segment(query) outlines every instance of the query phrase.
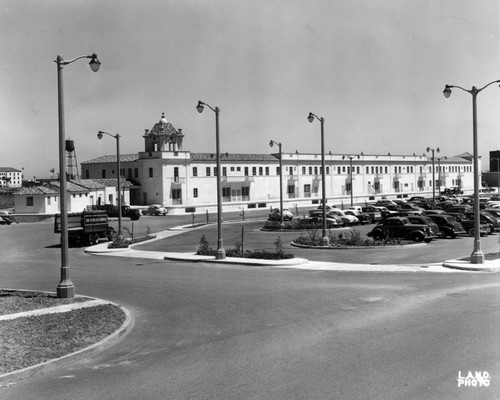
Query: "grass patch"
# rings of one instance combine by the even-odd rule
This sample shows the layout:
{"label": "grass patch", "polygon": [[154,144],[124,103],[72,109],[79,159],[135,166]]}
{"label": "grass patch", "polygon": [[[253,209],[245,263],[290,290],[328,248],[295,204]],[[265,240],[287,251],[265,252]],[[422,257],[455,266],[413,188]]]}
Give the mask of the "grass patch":
{"label": "grass patch", "polygon": [[0,322],[0,374],[6,373],[31,366],[75,352],[93,344],[103,339],[118,329],[125,320],[125,314],[119,307],[108,304],[60,313],[20,318]]}
{"label": "grass patch", "polygon": [[[339,233],[335,233],[330,230],[327,232],[330,247],[373,247],[388,246],[401,245],[402,243],[400,239],[395,238],[391,238],[379,241],[375,241],[369,238],[363,238],[358,229],[353,229]],[[321,246],[321,231],[318,229],[309,229],[307,235],[303,235],[303,234],[294,240],[294,243],[302,245],[313,246]]]}
{"label": "grass patch", "polygon": [[[274,243],[275,247],[274,252],[263,249],[255,250],[244,250],[242,245],[238,242],[234,248],[225,249],[227,257],[248,258],[253,259],[266,259],[270,260],[289,259],[294,258],[294,255],[283,251],[283,246],[280,236]],[[202,235],[196,254],[199,255],[216,256],[216,249],[213,249],[207,239]]]}

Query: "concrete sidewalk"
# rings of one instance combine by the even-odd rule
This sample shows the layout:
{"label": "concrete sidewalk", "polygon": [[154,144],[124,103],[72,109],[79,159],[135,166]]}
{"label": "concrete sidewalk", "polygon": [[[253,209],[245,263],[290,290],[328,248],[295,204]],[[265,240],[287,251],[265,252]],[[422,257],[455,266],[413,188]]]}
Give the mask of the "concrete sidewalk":
{"label": "concrete sidewalk", "polygon": [[[333,271],[380,272],[429,272],[446,273],[469,272],[500,272],[500,259],[488,260],[483,264],[472,264],[468,261],[458,260],[450,260],[438,263],[411,265],[354,264],[316,261],[311,261],[301,258],[296,258],[284,260],[269,260],[227,257],[220,261],[211,256],[203,256],[192,253],[142,251],[134,250],[134,245],[124,249],[108,249],[109,241],[86,248],[85,252],[90,254],[139,258],[162,259],[171,261],[212,263],[221,265],[234,264],[256,266],[265,266],[279,268],[288,268]],[[183,233],[184,226],[180,226],[156,233],[156,237],[153,241]]]}

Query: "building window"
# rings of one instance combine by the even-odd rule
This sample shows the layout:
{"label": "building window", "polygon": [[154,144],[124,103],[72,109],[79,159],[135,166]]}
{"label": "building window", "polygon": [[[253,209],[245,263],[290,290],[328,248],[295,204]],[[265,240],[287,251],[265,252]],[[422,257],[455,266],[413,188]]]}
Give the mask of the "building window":
{"label": "building window", "polygon": [[196,198],[198,197],[198,188],[193,188],[193,197]]}
{"label": "building window", "polygon": [[179,203],[182,197],[182,189],[172,189],[172,198],[175,203]]}
{"label": "building window", "polygon": [[47,197],[47,205],[51,205],[51,197],[49,197],[51,196]]}
{"label": "building window", "polygon": [[375,167],[371,166],[371,174],[374,174],[374,168]]}
{"label": "building window", "polygon": [[222,171],[222,175],[225,176],[227,176],[227,167],[223,167]]}
{"label": "building window", "polygon": [[179,169],[178,167],[174,167],[174,180],[175,182],[179,182]]}
{"label": "building window", "polygon": [[259,167],[259,175],[263,175],[263,167]]}
{"label": "building window", "polygon": [[280,175],[280,167],[278,167],[280,166],[276,167],[276,175]]}
{"label": "building window", "polygon": [[231,172],[234,172],[235,171],[235,167],[233,166],[231,166],[230,169]]}
{"label": "building window", "polygon": [[151,166],[149,169],[149,177],[153,177],[153,169]]}
{"label": "building window", "polygon": [[356,167],[356,173],[359,174],[360,174],[360,167],[358,167],[360,166]]}
{"label": "building window", "polygon": [[34,205],[34,198],[32,196],[28,196],[27,198],[26,196],[26,206],[28,206],[29,207]]}
{"label": "building window", "polygon": [[250,187],[242,187],[242,196],[249,196]]}
{"label": "building window", "polygon": [[135,168],[134,171],[134,177],[137,178],[139,177],[139,172],[138,168]]}
{"label": "building window", "polygon": [[206,175],[207,177],[211,176],[211,169],[210,167],[206,167]]}
{"label": "building window", "polygon": [[217,167],[214,167],[214,176],[217,176],[218,175],[218,171]]}
{"label": "building window", "polygon": [[193,167],[192,172],[193,177],[197,177],[198,175],[197,167]]}
{"label": "building window", "polygon": [[88,179],[89,179],[89,170],[85,170],[85,178]]}
{"label": "building window", "polygon": [[326,166],[326,174],[329,175],[330,173],[330,167],[328,166]]}
{"label": "building window", "polygon": [[302,175],[305,175],[306,173],[306,167],[304,166],[302,166]]}
{"label": "building window", "polygon": [[102,173],[101,174],[103,179],[107,178],[106,177],[106,170],[104,169],[102,169]]}
{"label": "building window", "polygon": [[249,176],[249,169],[248,167],[244,167],[244,174],[245,176]]}
{"label": "building window", "polygon": [[[269,167],[266,166],[265,169],[265,175],[269,175]],[[279,167],[278,168],[279,170]]]}
{"label": "building window", "polygon": [[223,187],[222,190],[222,196],[225,197],[229,197],[230,199],[231,193],[231,188],[227,187]]}
{"label": "building window", "polygon": [[239,172],[241,171],[241,167],[237,166],[239,167],[236,167],[236,171]]}
{"label": "building window", "polygon": [[253,176],[257,175],[257,168],[256,167],[252,167],[252,174]]}

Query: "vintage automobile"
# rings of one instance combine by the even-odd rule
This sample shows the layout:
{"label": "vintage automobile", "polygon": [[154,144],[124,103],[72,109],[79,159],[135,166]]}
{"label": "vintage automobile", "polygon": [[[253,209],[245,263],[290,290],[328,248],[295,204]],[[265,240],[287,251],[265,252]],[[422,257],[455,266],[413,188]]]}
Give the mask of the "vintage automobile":
{"label": "vintage automobile", "polygon": [[392,217],[386,219],[383,223],[376,225],[367,235],[375,240],[391,239],[391,238],[395,239],[412,240],[416,242],[424,242],[428,243],[437,236],[432,234],[431,229],[428,225],[420,224],[413,224],[405,217]]}
{"label": "vintage automobile", "polygon": [[161,205],[159,204],[151,204],[145,212],[145,214],[157,216],[160,215],[166,215],[168,210]]}
{"label": "vintage automobile", "polygon": [[454,216],[443,214],[428,214],[428,217],[432,219],[438,226],[440,231],[440,237],[447,238],[445,237],[456,238],[458,234],[461,234],[466,232],[463,227],[456,219]]}
{"label": "vintage automobile", "polygon": [[358,218],[360,224],[366,224],[373,223],[373,218],[369,215],[353,209],[346,209],[348,210],[344,210],[344,214],[354,216]]}
{"label": "vintage automobile", "polygon": [[[280,209],[276,208],[274,208],[269,214],[269,215],[268,219],[272,221],[279,221],[281,220],[281,216]],[[283,220],[286,221],[291,221],[293,218],[293,214],[287,209],[283,209]]]}

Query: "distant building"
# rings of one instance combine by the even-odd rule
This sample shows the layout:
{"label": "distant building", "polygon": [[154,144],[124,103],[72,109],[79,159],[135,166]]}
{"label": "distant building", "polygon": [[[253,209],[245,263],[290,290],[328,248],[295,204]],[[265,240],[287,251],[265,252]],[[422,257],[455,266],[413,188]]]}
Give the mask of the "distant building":
{"label": "distant building", "polygon": [[5,187],[12,188],[21,187],[22,185],[23,176],[22,171],[9,167],[0,167],[0,187]]}
{"label": "distant building", "polygon": [[482,182],[483,186],[497,188],[497,192],[500,188],[500,150],[489,151],[489,162],[490,170],[486,172],[482,172]]}
{"label": "distant building", "polygon": [[[142,205],[158,203],[168,208],[170,212],[192,212],[216,209],[216,153],[194,153],[182,149],[184,134],[181,129],[177,130],[162,116],[160,121],[142,135],[144,142],[144,150],[134,154],[121,155],[119,175],[133,183],[130,196],[131,204]],[[433,185],[437,192],[446,188],[456,187],[467,192],[473,190],[473,169],[472,154],[465,153],[449,157],[436,157],[433,168],[432,159],[424,154],[415,155],[367,154],[359,153],[350,161],[348,155],[329,153],[325,155],[326,196],[330,203],[348,203],[352,189],[355,202],[371,201],[382,196],[405,198],[417,194],[432,194]],[[279,178],[279,154],[235,154],[222,152],[221,157],[222,196],[225,209],[239,209],[277,206],[280,197]],[[295,152],[282,154],[283,176],[283,190],[285,206],[318,203],[321,198],[321,154]],[[116,156],[106,155],[81,163],[82,176],[88,179],[117,177]]]}
{"label": "distant building", "polygon": [[[117,179],[82,179],[67,181],[67,212],[81,212],[89,206],[101,204],[118,204],[117,189]],[[54,214],[59,213],[60,209],[59,198],[59,181],[53,181],[37,186],[22,187],[14,193],[14,207],[16,214]],[[122,192],[122,198],[123,204],[129,204],[131,183],[123,179],[120,181]]]}

